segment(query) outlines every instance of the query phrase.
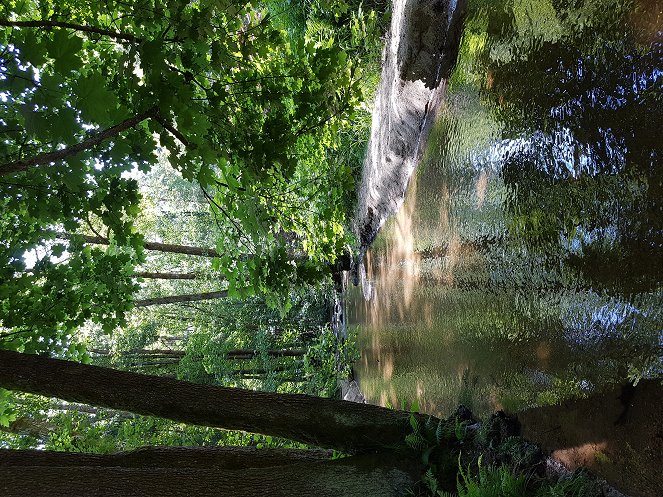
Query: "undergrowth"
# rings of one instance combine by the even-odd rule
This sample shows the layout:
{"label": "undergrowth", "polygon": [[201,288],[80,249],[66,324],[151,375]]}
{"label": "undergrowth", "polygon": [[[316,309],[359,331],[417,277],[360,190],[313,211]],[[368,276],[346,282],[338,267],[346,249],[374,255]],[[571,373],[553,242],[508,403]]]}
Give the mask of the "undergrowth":
{"label": "undergrowth", "polygon": [[409,448],[419,453],[426,472],[410,494],[421,497],[598,497],[599,493],[594,481],[583,473],[574,473],[567,477],[555,479],[545,475],[545,456],[539,447],[517,436],[517,422],[500,412],[481,423],[477,423],[467,409],[460,407],[455,414],[445,420],[427,419],[424,423],[413,414],[409,420],[413,431],[405,439]]}

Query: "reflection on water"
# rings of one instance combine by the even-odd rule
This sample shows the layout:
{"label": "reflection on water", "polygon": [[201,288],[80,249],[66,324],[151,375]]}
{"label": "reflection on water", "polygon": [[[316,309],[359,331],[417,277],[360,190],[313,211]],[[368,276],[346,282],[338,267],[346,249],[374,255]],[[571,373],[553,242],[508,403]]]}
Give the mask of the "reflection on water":
{"label": "reflection on water", "polygon": [[443,111],[433,130],[425,158],[411,181],[403,207],[387,224],[369,252],[362,288],[350,289],[349,319],[360,326],[361,359],[356,368],[364,394],[374,403],[397,405],[417,400],[423,411],[447,415],[460,401],[480,414],[498,409],[519,410],[589,395],[605,386],[639,378],[660,377],[663,372],[663,169],[660,162],[663,151],[663,35],[660,30],[661,2],[612,0],[569,2],[546,0],[501,3],[476,0],[471,4],[458,65],[450,81]]}

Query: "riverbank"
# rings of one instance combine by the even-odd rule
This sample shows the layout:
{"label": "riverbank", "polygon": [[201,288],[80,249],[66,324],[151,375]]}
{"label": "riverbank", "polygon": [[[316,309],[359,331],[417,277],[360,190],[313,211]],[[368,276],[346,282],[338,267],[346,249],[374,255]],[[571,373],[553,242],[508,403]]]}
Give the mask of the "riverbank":
{"label": "riverbank", "polygon": [[558,461],[571,470],[584,467],[615,485],[619,489],[633,497],[660,497],[663,493],[663,475],[660,471],[663,465],[663,386],[659,380],[641,380],[637,385],[627,384],[611,388],[583,399],[568,400],[559,405],[530,409],[517,413],[524,437],[536,441]]}

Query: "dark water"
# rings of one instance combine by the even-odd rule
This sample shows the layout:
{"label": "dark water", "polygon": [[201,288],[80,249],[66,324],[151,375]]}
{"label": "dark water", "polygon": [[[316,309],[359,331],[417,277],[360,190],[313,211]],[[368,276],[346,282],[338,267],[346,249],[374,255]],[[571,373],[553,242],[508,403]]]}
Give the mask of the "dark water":
{"label": "dark water", "polygon": [[364,285],[349,290],[348,320],[358,326],[362,356],[355,368],[363,391],[372,403],[400,406],[416,400],[423,411],[446,415],[461,401],[480,415],[500,408],[516,411],[588,396],[610,386],[663,376],[663,12],[662,1],[585,0],[471,1],[459,59],[424,158],[411,181],[402,210],[387,223],[367,256]]}

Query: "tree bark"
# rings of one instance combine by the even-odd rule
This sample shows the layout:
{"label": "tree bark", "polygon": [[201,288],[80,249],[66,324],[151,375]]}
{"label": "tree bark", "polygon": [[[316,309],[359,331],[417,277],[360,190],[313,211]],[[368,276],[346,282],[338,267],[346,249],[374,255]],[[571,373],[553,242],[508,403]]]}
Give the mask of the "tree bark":
{"label": "tree bark", "polygon": [[103,497],[135,497],[158,496],[181,497],[217,497],[221,495],[229,497],[367,497],[400,497],[413,487],[420,469],[408,462],[398,461],[392,456],[381,454],[358,456],[331,461],[294,464],[237,470],[229,470],[212,467],[194,468],[75,466],[15,466],[0,465],[0,494],[4,497],[48,496],[55,497],[88,496]]}
{"label": "tree bark", "polygon": [[[225,355],[227,359],[250,359],[260,355],[260,351],[249,349],[236,349],[232,350],[228,350]],[[270,357],[301,357],[305,355],[305,350],[301,349],[274,349],[266,351],[266,354]]]}
{"label": "tree bark", "polygon": [[[120,356],[169,356],[182,357],[186,352],[182,350],[164,349],[132,349],[119,352]],[[108,349],[102,349],[92,348],[87,351],[97,355],[110,355],[111,351]]]}
{"label": "tree bark", "polygon": [[[196,384],[172,379],[121,371],[4,350],[0,350],[0,387],[104,407],[166,418],[181,422],[228,429],[234,429],[286,438],[317,446],[332,448],[348,453],[361,453],[403,446],[405,437],[411,430],[409,421],[410,413],[369,405],[295,394],[279,394]],[[421,423],[426,421],[423,415],[415,415]]]}
{"label": "tree bark", "polygon": [[56,430],[56,426],[46,421],[35,420],[25,416],[22,416],[13,421],[6,427],[0,425],[0,431],[10,433],[30,436],[39,439],[46,439],[50,434]]}
{"label": "tree bark", "polygon": [[100,454],[35,450],[14,450],[0,449],[0,466],[47,466],[64,467],[79,466],[102,467],[153,468],[216,468],[232,470],[276,466],[316,461],[330,460],[334,452],[321,449],[289,449],[269,448],[259,449],[255,447],[209,446],[203,447],[151,446],[124,452],[109,454]]}
{"label": "tree bark", "polygon": [[74,145],[53,152],[43,153],[32,157],[28,159],[23,159],[0,165],[0,176],[25,171],[30,168],[41,165],[46,165],[58,161],[64,160],[118,135],[124,131],[134,127],[146,119],[156,116],[158,111],[157,107],[155,106],[120,123],[105,130],[93,134],[86,139]]}
{"label": "tree bark", "polygon": [[196,294],[190,294],[170,296],[138,300],[134,301],[134,307],[145,307],[154,305],[158,305],[175,303],[199,301],[226,298],[228,294],[227,291],[219,291],[217,292],[211,292]]}
{"label": "tree bark", "polygon": [[[210,248],[160,243],[156,242],[144,242],[143,246],[147,250],[198,256],[209,257],[220,257],[219,253],[214,249]],[[97,236],[83,235],[75,234],[77,235],[61,233],[61,234],[56,235],[65,239],[69,239],[75,236],[79,236],[88,243],[103,245],[109,245],[110,241],[106,238]]]}
{"label": "tree bark", "polygon": [[193,273],[178,273],[156,272],[137,272],[133,274],[136,277],[148,279],[170,279],[191,280],[195,280],[197,277],[197,275]]}

